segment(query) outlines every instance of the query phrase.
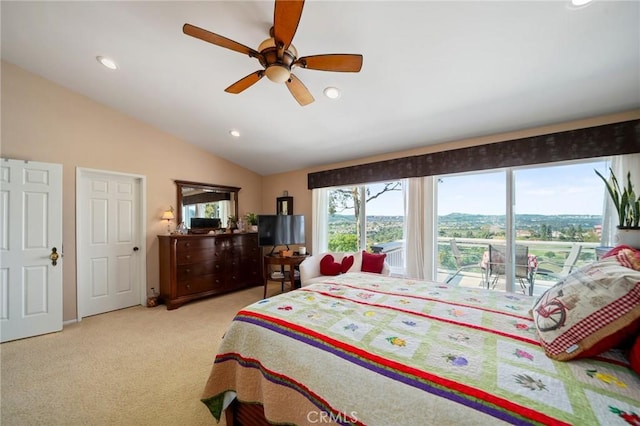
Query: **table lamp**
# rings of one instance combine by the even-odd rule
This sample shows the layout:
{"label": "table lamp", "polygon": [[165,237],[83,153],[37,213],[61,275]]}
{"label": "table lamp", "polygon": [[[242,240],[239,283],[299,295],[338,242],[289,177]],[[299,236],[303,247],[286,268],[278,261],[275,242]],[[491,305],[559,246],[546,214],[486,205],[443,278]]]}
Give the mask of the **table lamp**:
{"label": "table lamp", "polygon": [[175,217],[173,211],[174,211],[172,206],[170,206],[170,209],[165,211],[162,216],[161,220],[167,220],[167,234],[170,234],[170,221],[174,219]]}

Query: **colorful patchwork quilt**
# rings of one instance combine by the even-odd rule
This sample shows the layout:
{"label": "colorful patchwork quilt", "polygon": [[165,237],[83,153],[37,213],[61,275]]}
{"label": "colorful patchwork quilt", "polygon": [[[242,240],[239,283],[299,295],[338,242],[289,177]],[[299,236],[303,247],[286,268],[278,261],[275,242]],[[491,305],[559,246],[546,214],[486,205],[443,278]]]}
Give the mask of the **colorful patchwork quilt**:
{"label": "colorful patchwork quilt", "polygon": [[203,395],[203,400],[217,420],[234,397],[243,402],[263,404],[266,418],[273,423],[304,424],[414,425],[419,424],[515,424],[640,425],[640,377],[630,369],[622,352],[611,351],[594,358],[562,362],[551,360],[540,346],[533,322],[528,313],[535,298],[516,294],[360,273],[348,273],[290,292],[256,302],[238,313],[222,341]]}

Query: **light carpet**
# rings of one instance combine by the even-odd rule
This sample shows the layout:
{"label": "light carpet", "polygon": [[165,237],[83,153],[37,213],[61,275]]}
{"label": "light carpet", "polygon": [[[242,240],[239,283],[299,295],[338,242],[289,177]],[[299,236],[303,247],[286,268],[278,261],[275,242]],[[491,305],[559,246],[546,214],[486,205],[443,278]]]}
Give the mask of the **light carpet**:
{"label": "light carpet", "polygon": [[[169,312],[164,305],[151,308],[139,306],[85,318],[80,322],[65,326],[62,332],[0,344],[0,422],[3,426],[16,425],[210,425],[216,422],[199,399],[222,337],[237,310],[262,298],[263,287],[253,288],[186,304]],[[269,295],[280,290],[274,284],[269,289]]]}

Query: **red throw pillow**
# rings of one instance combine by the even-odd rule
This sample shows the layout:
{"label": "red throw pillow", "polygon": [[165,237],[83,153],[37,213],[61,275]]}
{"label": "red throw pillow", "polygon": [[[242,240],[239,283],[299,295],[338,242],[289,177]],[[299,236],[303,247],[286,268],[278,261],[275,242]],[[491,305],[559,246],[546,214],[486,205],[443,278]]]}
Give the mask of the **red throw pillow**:
{"label": "red throw pillow", "polygon": [[640,335],[638,335],[633,346],[630,351],[629,356],[629,360],[632,368],[636,373],[640,374]]}
{"label": "red throw pillow", "polygon": [[363,250],[362,255],[362,262],[361,271],[364,272],[381,273],[384,266],[384,263],[386,258],[386,254],[379,254],[369,253]]}
{"label": "red throw pillow", "polygon": [[331,276],[340,275],[342,266],[340,263],[336,262],[334,258],[331,254],[327,254],[321,259],[320,264],[320,274],[327,276]]}
{"label": "red throw pillow", "polygon": [[341,272],[344,273],[348,272],[349,269],[353,266],[354,262],[354,256],[351,255],[347,256],[345,255],[342,260],[341,268]]}

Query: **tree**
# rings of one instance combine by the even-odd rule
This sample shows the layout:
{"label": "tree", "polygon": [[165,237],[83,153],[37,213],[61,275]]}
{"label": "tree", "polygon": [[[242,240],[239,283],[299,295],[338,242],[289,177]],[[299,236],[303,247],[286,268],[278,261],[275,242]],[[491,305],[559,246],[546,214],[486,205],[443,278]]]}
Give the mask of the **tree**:
{"label": "tree", "polygon": [[[329,214],[333,215],[342,211],[353,209],[356,223],[356,243],[358,248],[361,247],[362,237],[360,234],[361,224],[360,212],[363,204],[359,185],[354,187],[336,189],[330,192],[329,205]],[[375,193],[371,193],[371,186],[365,186],[364,204],[376,198],[389,191],[398,191],[402,189],[400,181],[384,183],[382,189]]]}
{"label": "tree", "polygon": [[331,252],[353,252],[358,251],[358,247],[356,244],[357,240],[357,236],[352,234],[339,234],[332,237],[328,242],[328,250]]}

